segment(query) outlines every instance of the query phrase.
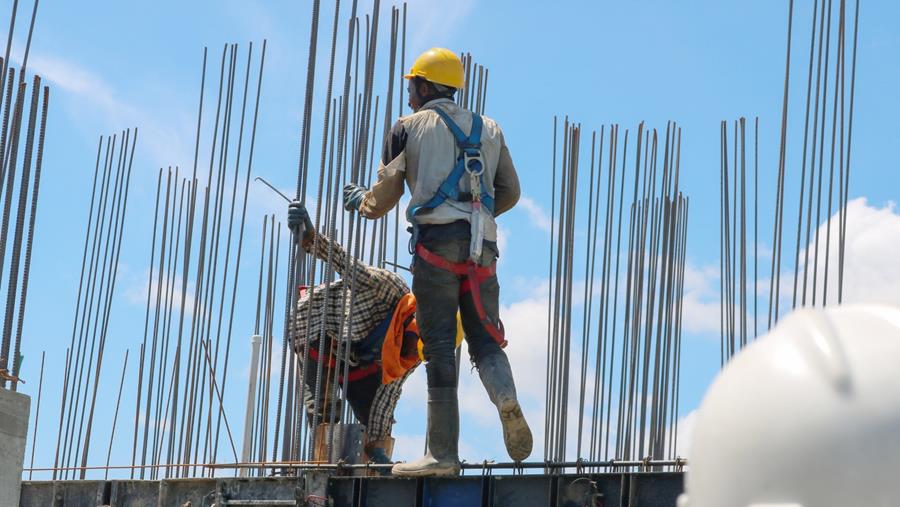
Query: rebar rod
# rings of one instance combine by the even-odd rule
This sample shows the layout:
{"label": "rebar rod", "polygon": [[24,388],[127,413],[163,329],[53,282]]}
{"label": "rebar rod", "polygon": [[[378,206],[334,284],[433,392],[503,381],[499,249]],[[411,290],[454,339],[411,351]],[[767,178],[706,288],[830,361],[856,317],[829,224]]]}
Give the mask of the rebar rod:
{"label": "rebar rod", "polygon": [[[37,430],[40,417],[40,410],[42,395],[43,378],[45,358],[45,351],[42,351],[41,357],[41,361],[36,408],[32,433],[31,455],[29,468],[34,468],[34,458],[36,446]],[[29,480],[32,480],[32,476],[33,472],[29,471]]]}
{"label": "rebar rod", "polygon": [[[854,17],[853,43],[851,71],[850,99],[848,115],[846,153],[844,173],[844,208],[848,204],[850,173],[850,158],[852,143],[852,134],[854,111],[855,90],[859,16],[860,2],[857,0]],[[840,242],[839,255],[838,304],[842,303],[843,293],[844,272],[845,258],[845,246],[847,225],[846,225],[848,213],[844,212],[842,227],[843,231]]]}
{"label": "rebar rod", "polygon": [[793,0],[789,0],[788,11],[787,43],[781,126],[777,187],[776,194],[775,225],[773,233],[773,257],[772,272],[770,280],[769,303],[769,311],[768,328],[778,321],[780,286],[783,216],[784,188],[787,142],[789,90],[792,30],[793,26]]}
{"label": "rebar rod", "polygon": [[[821,212],[822,175],[825,156],[825,138],[827,115],[828,76],[830,60],[830,48],[832,28],[832,1],[828,0],[828,8],[827,31],[825,46],[825,63],[823,73],[825,77],[821,96],[822,108],[822,114],[819,138],[819,149],[816,198],[816,210],[815,229],[811,294],[811,304],[815,307],[816,292],[818,280],[819,234],[820,228]],[[809,263],[805,263],[804,271]],[[832,115],[836,118],[836,114]]]}
{"label": "rebar rod", "polygon": [[[810,47],[809,63],[806,96],[806,107],[804,127],[804,137],[802,154],[800,184],[800,196],[798,200],[798,214],[797,237],[795,252],[794,265],[799,266],[799,259],[802,224],[804,194],[805,196],[806,162],[807,162],[810,106],[812,87],[813,63],[816,44],[815,43],[815,37],[817,32],[816,23],[818,19],[816,13],[818,9],[818,0],[814,0]],[[795,268],[793,276],[793,293],[792,308],[796,307],[797,303],[798,281],[799,269]]]}
{"label": "rebar rod", "polygon": [[[108,467],[110,462],[112,449],[115,435],[116,424],[118,416],[121,400],[122,391],[124,386],[124,382],[128,359],[129,350],[126,349],[125,357],[123,364],[122,373],[117,398],[116,406],[112,423],[106,462],[106,466]],[[104,471],[104,480],[108,479],[108,469]]]}

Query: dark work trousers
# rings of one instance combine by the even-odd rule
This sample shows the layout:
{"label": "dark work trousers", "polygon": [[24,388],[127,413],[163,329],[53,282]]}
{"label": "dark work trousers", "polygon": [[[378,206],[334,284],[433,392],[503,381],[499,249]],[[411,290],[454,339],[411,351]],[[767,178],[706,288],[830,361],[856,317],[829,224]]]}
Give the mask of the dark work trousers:
{"label": "dark work trousers", "polygon": [[[332,399],[334,384],[334,370],[326,363],[321,366],[321,377],[317,385],[316,378],[318,374],[319,365],[310,358],[307,370],[304,375],[306,386],[304,393],[304,401],[308,416],[308,424],[312,423],[315,402],[314,395],[318,386],[319,397],[318,414],[318,423],[329,422],[332,413],[335,421],[340,420],[341,398],[341,391],[344,387],[344,383],[340,381],[336,395],[336,399]],[[379,367],[374,373],[350,382],[346,389],[346,396],[355,417],[361,424],[368,426],[372,403],[378,389],[381,385],[381,371]],[[322,350],[322,354],[328,356],[330,345],[330,340],[326,339],[326,343]],[[359,368],[366,368],[370,364],[361,364],[355,367],[351,365],[350,373]],[[338,363],[342,369],[338,374],[343,377],[343,363]],[[318,342],[311,345],[318,352]],[[328,390],[326,394],[326,385]]]}
{"label": "dark work trousers", "polygon": [[[426,360],[427,383],[429,388],[457,387],[457,369],[455,351],[455,341],[457,325],[456,315],[459,310],[471,360],[477,365],[480,359],[495,354],[505,354],[483,326],[474,306],[471,292],[460,297],[461,278],[453,273],[416,258],[413,267],[413,285],[412,290],[417,302],[416,316],[423,344],[423,354]],[[426,249],[452,262],[464,262],[469,258],[470,242],[468,222],[456,222],[452,224],[420,227],[419,241]],[[479,288],[485,312],[495,322],[499,322],[499,284],[496,275],[483,281]],[[485,241],[480,265],[488,266],[495,262],[499,254],[495,243]]]}

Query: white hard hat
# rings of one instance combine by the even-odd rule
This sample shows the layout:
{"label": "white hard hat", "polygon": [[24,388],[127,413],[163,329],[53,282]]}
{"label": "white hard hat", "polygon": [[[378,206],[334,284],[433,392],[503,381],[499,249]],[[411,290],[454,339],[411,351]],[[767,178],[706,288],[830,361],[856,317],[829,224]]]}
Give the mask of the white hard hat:
{"label": "white hard hat", "polygon": [[725,367],[707,392],[696,417],[685,484],[686,492],[679,498],[678,507],[817,507],[858,506],[875,507],[900,505],[900,308],[881,306],[848,306],[819,310],[799,310],[786,318],[766,336],[751,344]]}

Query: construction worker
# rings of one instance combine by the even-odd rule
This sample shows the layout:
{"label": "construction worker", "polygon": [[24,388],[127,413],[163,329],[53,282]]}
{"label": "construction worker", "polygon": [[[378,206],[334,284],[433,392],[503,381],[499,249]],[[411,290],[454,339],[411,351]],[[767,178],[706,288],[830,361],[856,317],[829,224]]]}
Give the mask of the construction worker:
{"label": "construction worker", "polygon": [[393,466],[393,475],[410,476],[458,475],[459,471],[458,446],[459,424],[456,363],[453,342],[456,312],[460,310],[469,352],[492,402],[498,407],[506,447],[511,458],[518,462],[530,456],[533,438],[518,403],[511,368],[503,348],[506,343],[499,315],[499,287],[495,270],[498,255],[496,217],[515,206],[520,194],[518,179],[501,130],[494,121],[458,107],[453,100],[454,93],[465,85],[463,66],[457,55],[447,49],[433,48],[420,55],[407,75],[410,107],[416,112],[396,121],[384,145],[377,181],[371,190],[350,183],[344,189],[344,209],[357,211],[366,218],[380,218],[398,203],[406,183],[412,194],[406,217],[412,223],[413,290],[418,302],[417,319],[424,344],[428,387],[427,454],[417,461]]}
{"label": "construction worker", "polygon": [[679,498],[678,507],[793,507],[892,506],[900,504],[900,373],[896,358],[900,356],[900,308],[884,305],[848,305],[819,309],[803,309],[793,312],[774,328],[735,356],[712,383],[694,417],[684,494]]}
{"label": "construction worker", "polygon": [[[297,200],[289,205],[288,226],[302,236],[302,249],[329,263],[342,279],[308,289],[301,287],[293,327],[295,352],[301,357],[309,357],[302,374],[305,380],[304,399],[308,423],[336,421],[341,409],[340,400],[331,395],[335,367],[339,368],[338,383],[346,392],[346,397],[357,420],[366,427],[365,451],[370,461],[379,464],[390,464],[393,442],[391,436],[394,409],[400,396],[403,383],[419,362],[417,347],[419,338],[415,315],[415,300],[402,278],[395,273],[369,266],[350,257],[340,245],[315,231],[307,210]],[[348,379],[343,379],[344,361],[338,361],[337,344],[345,340],[348,332],[350,343]],[[352,296],[352,318],[348,318]]]}

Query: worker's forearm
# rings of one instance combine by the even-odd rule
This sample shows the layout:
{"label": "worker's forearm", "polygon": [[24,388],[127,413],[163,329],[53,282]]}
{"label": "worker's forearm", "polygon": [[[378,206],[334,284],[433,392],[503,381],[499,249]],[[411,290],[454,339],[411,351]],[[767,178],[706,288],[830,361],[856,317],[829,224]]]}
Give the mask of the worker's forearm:
{"label": "worker's forearm", "polygon": [[306,252],[311,254],[318,259],[327,262],[331,262],[334,270],[342,275],[346,269],[347,256],[346,252],[341,245],[316,231],[314,235],[303,241],[302,247]]}
{"label": "worker's forearm", "polygon": [[383,216],[398,204],[404,190],[405,180],[405,154],[401,153],[387,165],[381,164],[378,170],[378,179],[374,186],[365,195],[359,209],[360,215],[370,219],[376,219]]}
{"label": "worker's forearm", "polygon": [[347,285],[352,285],[354,289],[372,287],[375,283],[372,272],[373,268],[361,261],[350,257],[340,244],[317,232],[314,236],[303,243],[304,250],[325,262],[331,262],[332,269],[340,275]]}

